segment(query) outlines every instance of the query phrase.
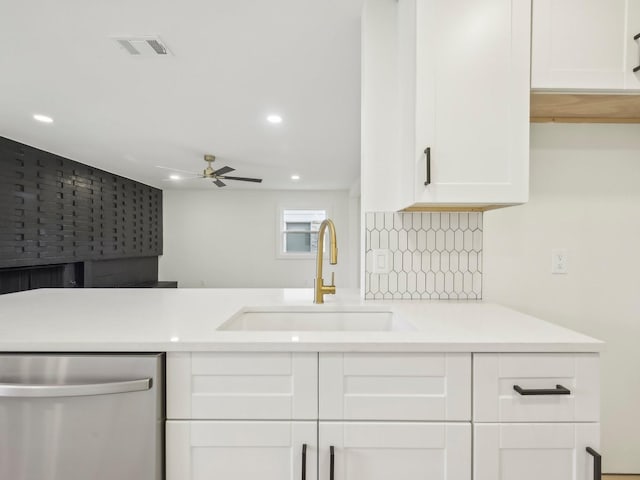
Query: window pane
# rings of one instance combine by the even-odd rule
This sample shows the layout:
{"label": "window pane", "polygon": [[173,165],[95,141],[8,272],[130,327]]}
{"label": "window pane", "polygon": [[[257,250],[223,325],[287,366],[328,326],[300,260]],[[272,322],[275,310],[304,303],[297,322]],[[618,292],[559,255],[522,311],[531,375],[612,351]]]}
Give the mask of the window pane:
{"label": "window pane", "polygon": [[[285,235],[285,252],[304,252],[308,253],[312,251],[311,248],[311,233],[295,233],[287,232]],[[317,247],[317,233],[316,235],[316,249]]]}
{"label": "window pane", "polygon": [[309,222],[286,222],[285,227],[286,231],[307,231],[311,230],[311,223]]}

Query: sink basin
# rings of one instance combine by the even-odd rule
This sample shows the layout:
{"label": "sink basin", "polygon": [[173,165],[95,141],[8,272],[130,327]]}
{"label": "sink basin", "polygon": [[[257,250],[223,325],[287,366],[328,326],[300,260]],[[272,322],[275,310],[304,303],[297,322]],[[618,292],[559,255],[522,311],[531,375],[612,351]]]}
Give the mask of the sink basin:
{"label": "sink basin", "polygon": [[220,326],[217,330],[234,331],[374,331],[411,331],[415,328],[410,324],[396,317],[393,312],[381,310],[334,310],[306,309],[302,306],[294,309],[281,309],[277,310],[254,308],[244,308]]}

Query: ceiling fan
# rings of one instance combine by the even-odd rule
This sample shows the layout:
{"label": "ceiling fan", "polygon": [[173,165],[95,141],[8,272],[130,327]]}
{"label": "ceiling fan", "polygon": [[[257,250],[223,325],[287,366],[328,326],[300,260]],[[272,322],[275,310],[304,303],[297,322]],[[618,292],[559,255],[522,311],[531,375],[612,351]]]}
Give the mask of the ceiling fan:
{"label": "ceiling fan", "polygon": [[[243,177],[239,177],[224,175],[235,170],[234,168],[227,166],[222,167],[216,170],[212,167],[212,163],[217,158],[213,155],[205,154],[204,159],[209,165],[203,170],[202,174],[197,174],[193,172],[189,172],[183,171],[196,176],[192,178],[201,178],[210,179],[219,187],[223,187],[227,185],[221,180],[230,180],[261,183],[262,179]],[[159,166],[157,167],[160,168],[176,171],[182,171],[174,168]]]}

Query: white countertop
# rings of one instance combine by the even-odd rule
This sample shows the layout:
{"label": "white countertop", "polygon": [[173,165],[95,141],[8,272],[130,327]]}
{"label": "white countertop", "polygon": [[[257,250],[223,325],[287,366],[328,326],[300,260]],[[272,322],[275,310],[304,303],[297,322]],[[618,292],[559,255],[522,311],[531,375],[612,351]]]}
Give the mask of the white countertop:
{"label": "white countertop", "polygon": [[[0,296],[0,352],[32,351],[101,352],[141,351],[314,351],[487,352],[593,352],[602,350],[603,343],[593,338],[501,306],[480,301],[362,301],[357,290],[341,290],[334,296],[326,296],[325,305],[312,305],[312,289],[42,289]],[[282,306],[303,306],[309,309],[327,310],[344,308],[391,310],[399,318],[412,324],[416,331],[398,332],[376,332],[368,331],[346,332],[275,332],[217,331],[218,327],[244,307],[259,307],[276,308]]]}

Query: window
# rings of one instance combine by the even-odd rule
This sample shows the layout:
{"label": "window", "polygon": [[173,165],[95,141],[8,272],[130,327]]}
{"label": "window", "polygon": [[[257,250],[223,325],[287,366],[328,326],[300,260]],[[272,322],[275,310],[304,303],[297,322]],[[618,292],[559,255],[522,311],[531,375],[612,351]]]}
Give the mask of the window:
{"label": "window", "polygon": [[280,255],[286,257],[304,257],[315,256],[317,251],[318,233],[321,222],[327,218],[327,214],[326,210],[282,209],[280,217],[281,230]]}

